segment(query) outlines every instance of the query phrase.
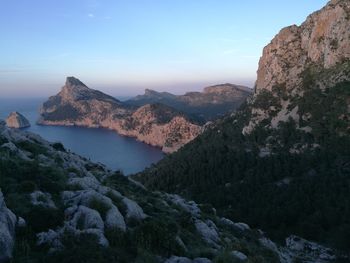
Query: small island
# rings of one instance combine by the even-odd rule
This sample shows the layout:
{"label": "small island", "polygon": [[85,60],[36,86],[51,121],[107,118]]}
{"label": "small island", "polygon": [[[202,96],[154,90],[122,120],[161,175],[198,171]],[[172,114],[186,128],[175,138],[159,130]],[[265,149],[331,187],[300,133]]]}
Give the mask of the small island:
{"label": "small island", "polygon": [[21,114],[17,112],[11,112],[9,116],[7,117],[6,121],[6,125],[10,128],[14,128],[18,129],[21,128],[25,128],[30,127],[30,122]]}

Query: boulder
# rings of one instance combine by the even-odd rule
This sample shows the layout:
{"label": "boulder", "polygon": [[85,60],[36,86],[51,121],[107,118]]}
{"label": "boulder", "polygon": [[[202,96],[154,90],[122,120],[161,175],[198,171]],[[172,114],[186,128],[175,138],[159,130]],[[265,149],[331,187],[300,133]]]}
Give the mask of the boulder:
{"label": "boulder", "polygon": [[248,258],[245,254],[239,251],[235,251],[237,250],[231,252],[231,254],[236,258],[241,261],[246,261]]}
{"label": "boulder", "polygon": [[134,201],[125,197],[122,200],[122,201],[126,206],[127,208],[127,212],[126,217],[128,218],[132,218],[138,220],[142,220],[146,218],[147,216],[148,215],[144,214],[143,209]]}
{"label": "boulder", "polygon": [[43,206],[43,207],[56,209],[57,208],[55,204],[52,199],[51,194],[47,193],[44,193],[40,191],[35,191],[30,194],[31,199],[31,203],[36,206]]}
{"label": "boulder", "polygon": [[2,192],[0,190],[0,262],[6,262],[6,261],[11,259],[12,258],[12,254],[15,242],[15,228],[17,220],[15,215],[12,212],[12,211],[7,208],[5,202]]}
{"label": "boulder", "polygon": [[192,263],[192,260],[188,258],[184,257],[172,256],[172,257],[168,259],[163,263]]}
{"label": "boulder", "polygon": [[219,234],[218,234],[216,225],[210,220],[208,220],[205,222],[204,222],[201,220],[196,220],[195,222],[195,226],[197,230],[202,237],[207,243],[211,245],[215,248],[219,248],[220,247],[218,244],[220,241]]}

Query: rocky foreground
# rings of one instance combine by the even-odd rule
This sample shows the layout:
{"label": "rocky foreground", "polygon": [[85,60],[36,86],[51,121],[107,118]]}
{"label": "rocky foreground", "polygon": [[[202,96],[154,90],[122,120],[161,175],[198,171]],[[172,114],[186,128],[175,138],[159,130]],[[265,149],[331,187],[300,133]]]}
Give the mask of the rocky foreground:
{"label": "rocky foreground", "polygon": [[41,109],[41,116],[39,123],[45,125],[75,125],[95,128],[100,127],[114,130],[122,135],[134,137],[141,141],[154,146],[159,147],[165,152],[174,152],[200,134],[202,130],[201,126],[192,121],[182,113],[168,106],[161,104],[148,104],[135,109],[99,91],[91,89],[77,79],[72,77],[68,77],[65,85],[60,92],[56,96],[50,97],[48,101],[44,103]]}
{"label": "rocky foreground", "polygon": [[12,258],[15,262],[95,262],[156,262],[179,263],[242,262],[293,262],[296,258],[313,262],[328,262],[334,259],[333,251],[295,236],[288,237],[285,246],[277,245],[267,238],[262,231],[252,229],[244,223],[236,223],[216,215],[216,210],[209,205],[201,205],[178,196],[161,192],[150,192],[141,185],[132,181],[120,174],[110,171],[100,164],[93,163],[73,153],[66,151],[62,144],[48,142],[33,133],[7,128],[3,122],[0,122],[0,185],[2,193],[0,191],[0,262],[6,262]]}

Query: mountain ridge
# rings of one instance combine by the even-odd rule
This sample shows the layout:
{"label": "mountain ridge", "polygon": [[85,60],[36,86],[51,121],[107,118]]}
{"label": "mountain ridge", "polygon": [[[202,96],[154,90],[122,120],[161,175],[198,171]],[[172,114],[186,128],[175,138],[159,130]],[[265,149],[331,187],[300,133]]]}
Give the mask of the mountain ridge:
{"label": "mountain ridge", "polygon": [[195,92],[187,92],[182,95],[175,95],[168,92],[159,92],[152,90],[146,88],[144,95],[139,95],[126,101],[127,104],[135,106],[140,106],[151,103],[161,103],[182,111],[186,113],[194,118],[203,122],[211,121],[235,110],[251,95],[252,91],[248,87],[228,83],[224,84],[220,84],[204,88],[202,92],[197,91]]}

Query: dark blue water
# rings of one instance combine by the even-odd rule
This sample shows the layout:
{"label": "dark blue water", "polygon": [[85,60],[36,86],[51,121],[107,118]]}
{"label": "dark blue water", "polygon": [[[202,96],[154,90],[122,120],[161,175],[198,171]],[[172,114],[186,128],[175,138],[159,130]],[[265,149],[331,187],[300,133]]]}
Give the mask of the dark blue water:
{"label": "dark blue water", "polygon": [[102,163],[114,170],[120,170],[127,174],[138,172],[163,158],[163,154],[160,149],[147,145],[131,138],[118,135],[116,132],[105,129],[96,129],[77,127],[45,126],[35,125],[39,116],[38,111],[41,104],[45,99],[0,99],[0,119],[5,119],[11,111],[17,111],[24,115],[30,122],[32,127],[24,129],[38,134],[49,141],[59,141],[63,143],[66,148],[85,157],[89,158],[93,161]]}

